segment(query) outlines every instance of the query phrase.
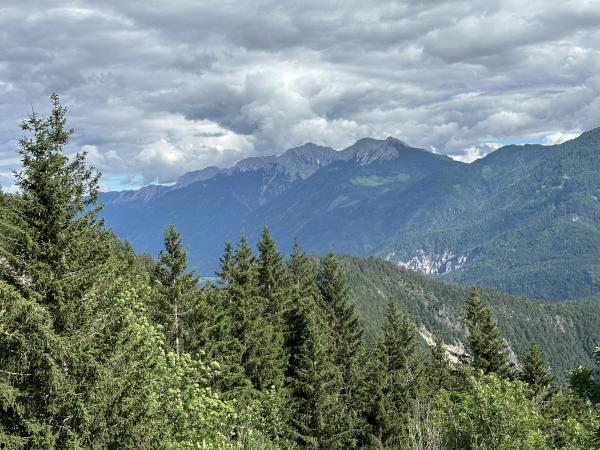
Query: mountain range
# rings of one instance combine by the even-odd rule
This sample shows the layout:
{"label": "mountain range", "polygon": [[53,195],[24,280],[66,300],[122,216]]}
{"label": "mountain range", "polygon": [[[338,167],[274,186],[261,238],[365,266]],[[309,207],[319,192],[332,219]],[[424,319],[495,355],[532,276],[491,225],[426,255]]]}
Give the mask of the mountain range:
{"label": "mountain range", "polygon": [[595,297],[600,295],[600,127],[559,145],[508,145],[468,165],[410,145],[391,137],[384,140],[365,138],[341,151],[308,143],[275,156],[247,158],[226,169],[211,167],[185,174],[173,186],[148,186],[138,190],[102,193],[100,200],[105,206],[103,213],[108,225],[119,237],[129,240],[136,250],[153,253],[160,249],[162,232],[172,222],[182,233],[190,253],[190,262],[203,274],[210,275],[222,251],[223,240],[236,241],[242,233],[254,241],[265,224],[287,252],[296,238],[308,252],[322,253],[332,251],[360,256],[375,255],[404,267],[460,283],[485,285],[528,297],[554,300]]}

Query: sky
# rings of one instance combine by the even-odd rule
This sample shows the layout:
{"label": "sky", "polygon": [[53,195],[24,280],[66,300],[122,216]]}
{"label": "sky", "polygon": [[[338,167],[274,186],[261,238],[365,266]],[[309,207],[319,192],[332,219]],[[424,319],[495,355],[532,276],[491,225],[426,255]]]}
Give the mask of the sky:
{"label": "sky", "polygon": [[70,1],[44,0],[3,0],[0,6],[0,184],[10,187],[10,172],[19,167],[18,151],[19,124],[29,111],[48,113],[50,93],[57,92],[68,109],[69,125],[76,129],[67,152],[87,151],[89,161],[104,174],[102,189],[135,188],[152,182],[169,183],[186,172],[212,165],[226,167],[247,156],[277,154],[308,141],[341,149],[364,137],[396,137],[410,144],[469,162],[507,143],[559,143],[600,125],[600,0],[457,1],[449,0],[373,1],[135,0]]}

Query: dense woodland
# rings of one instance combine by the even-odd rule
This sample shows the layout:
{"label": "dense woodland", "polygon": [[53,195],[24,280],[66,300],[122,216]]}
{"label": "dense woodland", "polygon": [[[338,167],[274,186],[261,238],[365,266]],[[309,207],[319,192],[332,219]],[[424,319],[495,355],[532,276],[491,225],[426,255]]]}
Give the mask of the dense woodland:
{"label": "dense woodland", "polygon": [[[401,310],[409,315],[422,335],[432,333],[442,338],[444,342],[462,348],[467,341],[467,330],[464,323],[465,309],[465,299],[470,295],[468,287],[444,281],[398,266],[394,263],[377,258],[367,258],[348,256],[338,256],[350,289],[350,298],[363,325],[367,342],[374,343],[380,333],[387,309],[387,301],[392,298]],[[478,292],[482,300],[490,306],[503,338],[507,341],[510,359],[519,364],[526,354],[532,340],[536,341],[541,351],[545,354],[558,382],[565,382],[572,368],[581,365],[594,367],[593,354],[600,335],[600,302],[587,300],[553,302],[512,296],[491,288],[479,287]],[[315,266],[319,268],[321,259],[314,259]]]}
{"label": "dense woodland", "polygon": [[350,290],[338,258],[330,253],[318,266],[296,245],[292,255],[284,259],[266,228],[255,252],[243,237],[235,247],[226,243],[217,281],[203,284],[189,267],[181,235],[172,227],[165,231],[164,246],[157,260],[136,254],[128,244],[119,242],[97,218],[98,174],[86,164],[84,153],[70,159],[62,152],[71,132],[65,126],[65,110],[53,95],[53,110],[48,118],[32,114],[21,124],[26,136],[20,140],[22,169],[16,176],[19,192],[0,196],[0,448],[65,449],[311,448],[316,449],[600,449],[599,385],[590,368],[573,368],[568,386],[558,386],[536,342],[532,342],[520,368],[509,365],[506,345],[491,311],[474,287],[465,298],[463,323],[468,333],[468,353],[458,362],[450,362],[440,338],[429,350],[419,345],[412,317],[390,298],[379,335],[368,344],[350,298]]}

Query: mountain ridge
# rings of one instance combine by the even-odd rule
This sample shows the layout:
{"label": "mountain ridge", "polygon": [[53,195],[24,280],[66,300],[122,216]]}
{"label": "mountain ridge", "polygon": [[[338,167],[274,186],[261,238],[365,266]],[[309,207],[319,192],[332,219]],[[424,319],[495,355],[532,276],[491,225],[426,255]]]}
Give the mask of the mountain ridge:
{"label": "mountain ridge", "polygon": [[381,140],[365,138],[340,151],[309,143],[289,150],[276,157],[245,160],[228,169],[213,170],[209,177],[179,187],[149,187],[127,194],[102,194],[107,222],[119,236],[130,240],[138,250],[155,253],[163,229],[172,222],[182,231],[190,247],[190,261],[206,273],[215,269],[211,262],[218,260],[221,250],[216,243],[226,240],[237,240],[242,233],[255,241],[264,225],[268,225],[284,249],[290,249],[296,238],[311,252],[323,253],[329,250],[361,256],[375,255],[404,266],[460,283],[485,285],[532,298],[559,299],[598,297],[600,293],[600,154],[600,129],[593,129],[572,140],[556,145],[507,145],[469,164],[408,145],[394,137]]}
{"label": "mountain ridge", "polygon": [[[210,166],[184,173],[171,186],[150,184],[134,190],[107,191],[103,194],[117,202],[133,200],[149,200],[170,190],[180,189],[194,183],[207,181],[219,175],[230,175],[241,172],[251,172],[271,167],[293,178],[298,177],[305,180],[319,169],[337,161],[347,161],[355,157],[363,166],[378,160],[392,159],[398,156],[398,150],[392,147],[396,145],[411,149],[405,142],[391,136],[384,139],[377,139],[369,137],[361,138],[353,144],[341,150],[336,150],[330,147],[323,146],[308,142],[300,146],[290,148],[277,155],[259,156],[254,156],[243,158],[230,167],[222,168],[215,166]],[[418,149],[426,152],[428,150]]]}

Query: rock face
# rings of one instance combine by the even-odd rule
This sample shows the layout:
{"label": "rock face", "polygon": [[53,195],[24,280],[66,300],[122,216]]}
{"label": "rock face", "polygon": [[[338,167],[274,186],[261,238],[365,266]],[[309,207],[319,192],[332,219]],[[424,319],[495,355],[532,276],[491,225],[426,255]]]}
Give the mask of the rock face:
{"label": "rock face", "polygon": [[397,263],[400,266],[426,274],[431,275],[442,275],[462,268],[470,261],[470,257],[467,255],[454,255],[451,251],[447,250],[440,254],[425,251],[420,248],[415,256],[407,261]]}
{"label": "rock face", "polygon": [[405,143],[392,137],[389,137],[383,141],[370,138],[365,138],[361,139],[354,144],[343,151],[348,160],[353,159],[361,166],[366,166],[376,161],[387,160],[391,160],[396,158],[400,155],[400,151],[408,147]]}
{"label": "rock face", "polygon": [[[444,347],[448,360],[454,363],[458,363],[463,357],[468,355],[463,342],[457,339],[451,344],[447,343],[443,343],[443,347]],[[421,337],[429,347],[434,347],[435,343],[434,337],[432,333],[422,324],[417,330]]]}

